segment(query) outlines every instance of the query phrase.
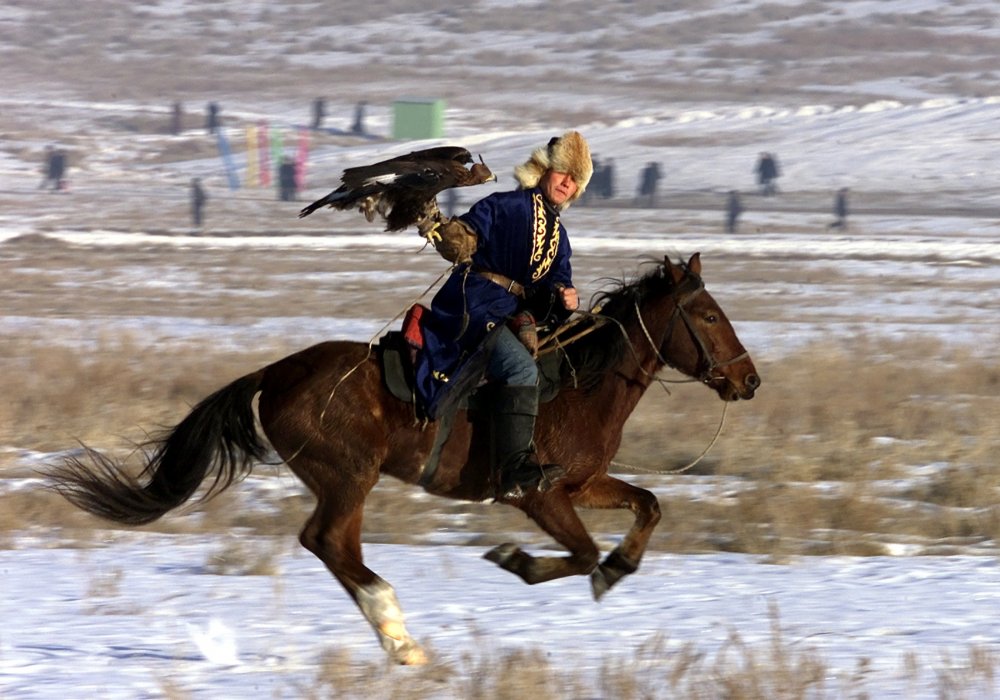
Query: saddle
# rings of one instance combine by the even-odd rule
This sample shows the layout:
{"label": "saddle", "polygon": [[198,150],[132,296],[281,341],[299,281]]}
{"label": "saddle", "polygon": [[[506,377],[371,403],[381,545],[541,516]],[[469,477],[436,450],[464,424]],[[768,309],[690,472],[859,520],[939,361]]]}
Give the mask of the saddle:
{"label": "saddle", "polygon": [[[415,404],[418,414],[423,415],[415,389],[415,369],[418,356],[424,346],[422,320],[429,311],[425,306],[416,303],[405,314],[400,330],[387,332],[380,339],[377,347],[383,381],[386,387],[395,398],[405,402]],[[540,357],[537,362],[539,373],[539,402],[545,403],[555,398],[560,391],[563,357],[558,353],[549,353]],[[467,408],[476,402],[474,397],[481,385],[478,380],[479,375],[475,368],[470,369],[472,387],[460,392],[455,408]]]}
{"label": "saddle", "polygon": [[414,385],[414,373],[418,353],[423,347],[423,334],[420,321],[424,313],[428,312],[428,308],[416,303],[406,312],[400,331],[390,331],[381,337],[377,347],[383,381],[386,387],[395,398],[410,403],[417,403]]}

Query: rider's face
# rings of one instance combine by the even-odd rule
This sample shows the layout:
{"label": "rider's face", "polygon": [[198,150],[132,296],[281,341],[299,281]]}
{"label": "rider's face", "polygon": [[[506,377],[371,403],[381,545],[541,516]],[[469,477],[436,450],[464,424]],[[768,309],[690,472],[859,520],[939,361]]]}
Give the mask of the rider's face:
{"label": "rider's face", "polygon": [[571,175],[555,171],[550,169],[546,171],[540,180],[539,185],[545,198],[554,206],[560,206],[566,202],[575,195],[578,189],[578,185]]}

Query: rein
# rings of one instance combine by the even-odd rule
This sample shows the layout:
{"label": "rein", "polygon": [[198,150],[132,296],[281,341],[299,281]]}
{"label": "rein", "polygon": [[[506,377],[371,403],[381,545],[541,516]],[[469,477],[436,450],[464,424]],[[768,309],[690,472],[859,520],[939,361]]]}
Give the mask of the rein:
{"label": "rein", "polygon": [[[602,313],[600,305],[592,311],[577,310],[575,314],[595,319],[594,325],[574,334],[565,340],[558,339],[559,331],[543,341],[541,355],[564,347],[589,334],[605,323],[610,322],[617,326],[626,344],[641,373],[652,381],[659,383],[670,394],[666,384],[690,383],[696,381],[707,384],[716,379],[723,378],[713,373],[716,369],[734,364],[749,356],[747,351],[725,361],[718,361],[695,326],[685,307],[691,301],[705,291],[703,280],[697,275],[690,272],[671,294],[675,304],[667,329],[664,333],[664,342],[672,333],[676,319],[680,317],[707,365],[695,378],[669,380],[658,377],[644,368],[638,354],[622,322],[616,318]],[[642,315],[637,298],[634,305],[637,321],[656,358],[661,365],[676,369],[675,365],[664,358],[659,345],[654,341]],[[692,280],[696,283],[693,289],[685,290],[682,285],[688,280]],[[543,347],[551,341],[555,341],[553,346]],[[574,324],[570,323],[564,329],[569,330]]]}
{"label": "rein", "polygon": [[724,425],[728,406],[728,402],[723,402],[723,410],[720,419],[719,425],[711,441],[695,459],[684,466],[674,469],[652,469],[619,462],[613,460],[609,463],[609,467],[614,467],[618,469],[649,474],[667,475],[680,474],[689,470],[699,463],[708,453],[721,435]]}
{"label": "rein", "polygon": [[[672,333],[676,318],[680,317],[705,361],[707,367],[696,377],[684,380],[667,380],[657,377],[643,368],[636,350],[629,339],[622,323],[616,319],[599,314],[586,313],[597,318],[615,322],[625,337],[633,357],[643,374],[658,382],[669,393],[666,383],[679,383],[697,381],[707,384],[721,377],[713,373],[716,369],[737,363],[750,355],[747,351],[725,361],[718,361],[697,329],[685,307],[691,301],[705,291],[703,280],[697,275],[691,274],[686,278],[696,280],[697,284],[695,288],[689,291],[682,291],[680,284],[672,294],[675,298],[675,305],[667,329],[664,333],[664,342]],[[699,463],[714,446],[721,434],[724,427],[728,404],[724,401],[719,424],[711,441],[696,458],[684,466],[676,469],[648,469],[611,460],[609,466],[621,469],[652,474],[680,474],[689,470]],[[661,352],[662,343],[658,346],[655,342],[642,316],[638,298],[634,302],[634,308],[639,325],[657,360],[663,365],[676,369],[672,363],[668,362]]]}

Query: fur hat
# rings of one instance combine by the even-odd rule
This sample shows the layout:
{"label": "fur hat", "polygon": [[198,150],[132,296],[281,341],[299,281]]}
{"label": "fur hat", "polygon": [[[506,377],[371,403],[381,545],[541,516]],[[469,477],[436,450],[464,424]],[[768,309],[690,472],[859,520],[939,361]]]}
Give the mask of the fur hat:
{"label": "fur hat", "polygon": [[559,208],[566,209],[584,193],[593,173],[593,165],[588,143],[578,131],[570,131],[559,137],[553,137],[546,146],[535,149],[528,161],[514,168],[514,177],[525,190],[535,187],[547,170],[551,169],[557,172],[569,173],[578,186],[577,192]]}

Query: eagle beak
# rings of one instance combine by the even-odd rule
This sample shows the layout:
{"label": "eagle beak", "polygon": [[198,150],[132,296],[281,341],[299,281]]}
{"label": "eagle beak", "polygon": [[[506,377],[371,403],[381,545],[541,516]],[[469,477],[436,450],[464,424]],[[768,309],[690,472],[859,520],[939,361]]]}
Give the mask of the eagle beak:
{"label": "eagle beak", "polygon": [[480,153],[478,157],[481,164],[489,170],[490,176],[484,182],[495,182],[499,181],[495,173],[487,167]]}

